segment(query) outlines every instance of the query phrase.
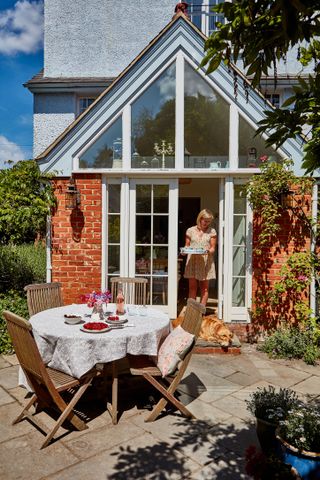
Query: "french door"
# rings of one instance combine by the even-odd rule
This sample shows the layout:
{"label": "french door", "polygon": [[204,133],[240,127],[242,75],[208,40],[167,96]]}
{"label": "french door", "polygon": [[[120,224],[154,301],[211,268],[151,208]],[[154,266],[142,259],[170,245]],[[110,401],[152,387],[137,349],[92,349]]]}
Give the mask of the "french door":
{"label": "french door", "polygon": [[177,317],[177,250],[178,180],[142,179],[130,179],[129,184],[129,200],[128,275],[137,277],[141,276],[148,279],[148,295],[147,300],[148,304],[153,305],[168,312],[171,318]]}
{"label": "french door", "polygon": [[150,179],[131,179],[126,177],[119,179],[104,179],[105,190],[106,194],[103,201],[105,214],[103,218],[103,236],[104,240],[103,257],[102,287],[107,288],[110,284],[110,278],[116,276],[143,277],[148,279],[147,303],[164,310],[174,319],[177,315],[177,288],[178,208],[178,180]]}
{"label": "french door", "polygon": [[223,288],[223,318],[225,322],[247,322],[250,320],[248,310],[251,306],[252,298],[252,212],[246,197],[243,191],[244,180],[239,180],[230,177],[226,178],[224,190],[224,207],[223,230],[222,241],[223,239],[223,278],[221,281]]}

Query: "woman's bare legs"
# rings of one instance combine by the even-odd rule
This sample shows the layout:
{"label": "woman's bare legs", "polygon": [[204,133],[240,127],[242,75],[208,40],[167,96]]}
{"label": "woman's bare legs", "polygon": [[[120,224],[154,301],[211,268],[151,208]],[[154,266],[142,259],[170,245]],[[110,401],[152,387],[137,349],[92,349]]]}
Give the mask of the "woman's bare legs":
{"label": "woman's bare legs", "polygon": [[197,299],[196,298],[198,284],[197,280],[193,278],[189,278],[189,298]]}
{"label": "woman's bare legs", "polygon": [[209,281],[207,280],[203,281],[200,281],[201,299],[201,305],[202,303],[205,307],[208,299],[208,289]]}

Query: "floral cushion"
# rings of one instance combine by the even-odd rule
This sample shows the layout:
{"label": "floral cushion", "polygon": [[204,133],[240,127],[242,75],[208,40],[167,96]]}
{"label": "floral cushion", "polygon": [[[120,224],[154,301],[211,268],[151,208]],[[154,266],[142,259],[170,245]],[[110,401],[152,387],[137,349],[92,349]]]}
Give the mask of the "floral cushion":
{"label": "floral cushion", "polygon": [[172,374],[175,370],[180,360],[182,360],[184,356],[187,352],[192,344],[195,336],[187,332],[180,326],[178,326],[168,335],[162,344],[160,348],[158,353],[157,366],[161,372],[163,377]]}

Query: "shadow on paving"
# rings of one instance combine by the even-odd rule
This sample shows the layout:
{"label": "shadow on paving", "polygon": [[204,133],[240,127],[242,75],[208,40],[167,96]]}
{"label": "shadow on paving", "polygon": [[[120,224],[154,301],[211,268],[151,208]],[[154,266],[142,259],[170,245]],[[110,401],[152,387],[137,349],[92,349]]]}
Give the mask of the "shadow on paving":
{"label": "shadow on paving", "polygon": [[112,454],[116,457],[116,462],[113,466],[115,472],[106,476],[107,480],[134,479],[163,480],[176,478],[181,479],[186,479],[191,477],[193,473],[190,468],[189,457],[196,457],[196,452],[201,453],[202,448],[206,457],[203,476],[196,478],[240,479],[244,473],[243,468],[243,460],[239,451],[239,445],[245,449],[248,442],[248,436],[251,437],[254,426],[248,425],[239,429],[231,425],[214,425],[209,422],[197,420],[191,420],[173,417],[173,424],[179,431],[183,425],[185,431],[169,436],[170,443],[161,440],[153,445],[135,448],[134,446],[120,447],[118,451]]}

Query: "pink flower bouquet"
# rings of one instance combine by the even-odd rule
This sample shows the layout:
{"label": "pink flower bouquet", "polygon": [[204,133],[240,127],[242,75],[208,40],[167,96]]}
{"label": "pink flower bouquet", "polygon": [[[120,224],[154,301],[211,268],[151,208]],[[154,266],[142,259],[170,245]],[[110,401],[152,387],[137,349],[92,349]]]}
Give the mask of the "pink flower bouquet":
{"label": "pink flower bouquet", "polygon": [[93,291],[92,293],[84,295],[81,296],[81,300],[86,303],[88,307],[92,307],[104,304],[105,303],[109,303],[111,299],[111,294],[109,291],[105,291],[97,292]]}

